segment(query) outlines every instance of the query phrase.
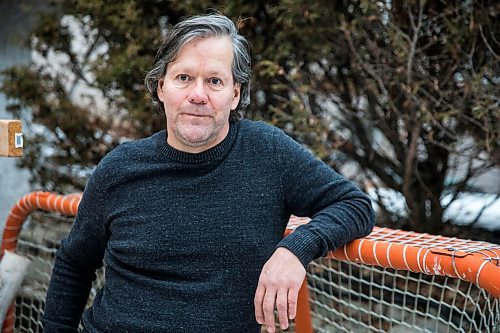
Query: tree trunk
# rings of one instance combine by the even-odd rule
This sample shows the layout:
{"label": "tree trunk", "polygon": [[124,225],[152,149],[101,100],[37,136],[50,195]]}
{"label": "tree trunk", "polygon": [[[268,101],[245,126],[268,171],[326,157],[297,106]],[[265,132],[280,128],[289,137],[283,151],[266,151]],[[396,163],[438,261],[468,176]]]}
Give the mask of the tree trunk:
{"label": "tree trunk", "polygon": [[410,208],[409,225],[412,230],[434,234],[440,233],[444,229],[443,218],[443,209],[440,200],[441,195],[444,189],[444,184],[445,178],[448,168],[448,161],[449,151],[443,148],[433,145],[427,145],[427,150],[428,158],[424,161],[419,163],[415,171],[411,189],[413,202],[406,202]]}

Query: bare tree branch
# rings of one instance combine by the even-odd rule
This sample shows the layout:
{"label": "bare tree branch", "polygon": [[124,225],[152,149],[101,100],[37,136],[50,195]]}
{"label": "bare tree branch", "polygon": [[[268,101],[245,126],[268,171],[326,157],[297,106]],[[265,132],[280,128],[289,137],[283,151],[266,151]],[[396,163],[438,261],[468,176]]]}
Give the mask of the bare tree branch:
{"label": "bare tree branch", "polygon": [[350,49],[355,55],[358,62],[362,67],[377,83],[379,87],[383,94],[387,96],[389,95],[386,87],[382,80],[369,65],[364,62],[354,46],[350,32],[346,27],[341,27],[341,31],[342,30],[347,41]]}
{"label": "bare tree branch", "polygon": [[[414,162],[416,157],[417,147],[418,138],[420,137],[420,133],[421,127],[420,123],[415,123],[417,124],[413,124],[413,128],[411,132],[411,140],[404,164],[404,173],[402,191],[404,195],[408,198],[411,203],[413,195],[410,189],[411,183],[411,178],[414,173]],[[408,205],[411,206],[411,204]]]}
{"label": "bare tree branch", "polygon": [[453,192],[454,192],[453,196],[449,203],[442,208],[444,209],[448,208],[451,203],[457,198],[460,193],[464,191],[468,183],[472,178],[477,177],[491,169],[494,165],[494,163],[475,168],[472,168],[472,162],[470,162],[467,172],[464,178],[460,182],[449,185],[449,189],[455,187]]}
{"label": "bare tree branch", "polygon": [[99,30],[93,41],[87,50],[82,60],[82,62],[77,64],[73,63],[72,70],[76,76],[69,90],[69,94],[71,94],[75,88],[79,80],[83,80],[87,85],[91,87],[95,87],[94,83],[88,81],[85,77],[83,73],[83,69],[88,63],[89,59],[99,42],[101,37],[101,30]]}
{"label": "bare tree branch", "polygon": [[500,61],[500,56],[496,54],[489,44],[485,36],[484,35],[483,30],[481,24],[478,24],[479,28],[480,34],[485,44],[488,49],[493,55],[495,57],[496,61]]}
{"label": "bare tree branch", "polygon": [[447,204],[443,206],[443,210],[447,209],[456,199],[458,196],[460,192],[462,192],[468,182],[472,177],[472,171],[471,173],[472,167],[472,160],[470,160],[468,164],[467,171],[466,175],[464,179],[458,183],[454,184],[455,189],[454,192],[453,196],[448,204]]}
{"label": "bare tree branch", "polygon": [[407,85],[411,92],[412,73],[412,69],[415,53],[417,43],[422,25],[423,8],[424,6],[423,0],[419,0],[419,9],[417,22],[416,26],[415,24],[412,12],[410,6],[408,6],[408,10],[410,21],[413,31],[412,42],[411,40],[409,55],[408,53],[407,68]]}
{"label": "bare tree branch", "polygon": [[497,193],[494,200],[493,200],[487,204],[484,205],[478,213],[478,214],[474,220],[469,224],[467,225],[470,227],[474,226],[477,223],[484,212],[484,211],[496,202],[500,197],[500,193]]}

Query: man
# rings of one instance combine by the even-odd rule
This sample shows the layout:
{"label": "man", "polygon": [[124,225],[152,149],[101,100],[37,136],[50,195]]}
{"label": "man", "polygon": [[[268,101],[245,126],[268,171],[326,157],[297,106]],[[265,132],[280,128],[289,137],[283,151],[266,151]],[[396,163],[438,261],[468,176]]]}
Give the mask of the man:
{"label": "man", "polygon": [[[166,115],[166,129],[148,138],[120,145],[102,160],[87,184],[72,231],[62,243],[58,253],[48,293],[44,319],[45,332],[74,332],[80,320],[96,269],[106,264],[106,283],[96,296],[92,307],[84,312],[82,322],[87,332],[259,332],[261,324],[266,324],[269,333],[275,331],[274,308],[278,309],[278,319],[282,328],[287,328],[289,319],[295,318],[298,291],[305,276],[305,267],[311,260],[371,231],[374,219],[370,200],[350,182],[340,176],[279,130],[263,123],[240,119],[239,114],[249,103],[250,58],[248,44],[228,18],[220,15],[196,16],[178,24],[169,32],[145,81],[153,101]],[[313,217],[311,222],[282,239],[290,214]]]}

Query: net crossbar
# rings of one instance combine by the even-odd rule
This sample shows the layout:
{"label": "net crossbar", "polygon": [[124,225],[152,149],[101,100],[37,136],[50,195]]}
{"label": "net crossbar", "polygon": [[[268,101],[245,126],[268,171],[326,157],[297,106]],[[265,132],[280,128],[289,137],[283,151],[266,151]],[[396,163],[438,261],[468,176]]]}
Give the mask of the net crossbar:
{"label": "net crossbar", "polygon": [[[302,289],[299,295],[299,309],[296,320],[286,332],[304,333],[369,332],[411,333],[416,332],[475,332],[500,333],[500,245],[488,243],[376,227],[370,236],[355,241],[330,253],[325,257],[314,260],[307,268],[306,288]],[[2,249],[13,249],[33,260],[29,271],[16,298],[16,302],[3,328],[3,332],[42,332],[41,320],[49,279],[59,242],[69,230],[73,216],[76,212],[80,196],[65,196],[36,192],[20,200],[9,216],[3,238]],[[288,233],[308,222],[308,219],[292,217],[288,227]],[[89,300],[90,305],[96,292],[104,283],[102,270],[93,286]],[[26,218],[31,228],[20,227]],[[44,212],[33,213],[40,207]]]}

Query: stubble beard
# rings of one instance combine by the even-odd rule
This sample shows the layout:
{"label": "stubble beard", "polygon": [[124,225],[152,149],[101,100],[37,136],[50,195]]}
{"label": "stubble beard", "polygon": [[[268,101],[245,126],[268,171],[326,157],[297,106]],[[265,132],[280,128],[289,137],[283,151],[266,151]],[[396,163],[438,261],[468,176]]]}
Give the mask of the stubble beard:
{"label": "stubble beard", "polygon": [[[215,141],[216,141],[226,122],[224,119],[212,118],[207,124],[202,123],[198,124],[186,123],[179,122],[177,121],[173,129],[174,134],[179,142],[183,145],[193,148],[197,148],[201,147],[205,145],[209,145]],[[207,120],[203,120],[204,123]]]}

